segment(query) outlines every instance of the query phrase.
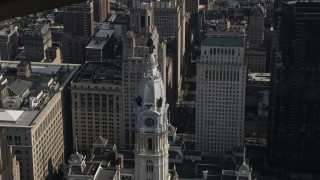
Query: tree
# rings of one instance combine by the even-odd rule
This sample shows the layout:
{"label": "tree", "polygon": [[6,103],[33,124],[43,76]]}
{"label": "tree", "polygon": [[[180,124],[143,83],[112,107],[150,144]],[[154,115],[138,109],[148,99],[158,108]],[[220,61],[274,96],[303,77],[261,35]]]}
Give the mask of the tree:
{"label": "tree", "polygon": [[59,172],[55,172],[52,177],[51,180],[67,180],[68,171],[68,167],[66,165],[62,164],[60,164],[58,171]]}

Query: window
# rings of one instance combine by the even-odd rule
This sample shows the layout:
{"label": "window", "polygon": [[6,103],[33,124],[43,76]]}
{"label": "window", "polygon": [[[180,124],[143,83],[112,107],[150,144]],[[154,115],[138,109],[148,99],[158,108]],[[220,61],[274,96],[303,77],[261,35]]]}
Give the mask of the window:
{"label": "window", "polygon": [[151,160],[147,160],[146,163],[146,172],[149,173],[153,173],[153,162]]}
{"label": "window", "polygon": [[152,150],[152,139],[150,137],[148,140],[148,150]]}

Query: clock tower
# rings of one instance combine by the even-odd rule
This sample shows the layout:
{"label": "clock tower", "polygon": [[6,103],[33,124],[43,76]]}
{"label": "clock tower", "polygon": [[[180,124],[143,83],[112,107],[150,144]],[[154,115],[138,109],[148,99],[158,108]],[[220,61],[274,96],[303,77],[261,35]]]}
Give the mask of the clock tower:
{"label": "clock tower", "polygon": [[[167,117],[168,105],[166,101],[165,87],[162,80],[160,71],[158,69],[158,63],[153,54],[149,53],[146,60],[146,70],[139,86],[139,93],[136,99],[137,106],[135,110],[137,116],[135,129],[136,133],[135,140],[135,180],[170,180],[170,175],[168,169],[169,168],[168,155],[169,146],[168,141],[168,119]],[[151,51],[152,53],[152,47],[150,47]]]}

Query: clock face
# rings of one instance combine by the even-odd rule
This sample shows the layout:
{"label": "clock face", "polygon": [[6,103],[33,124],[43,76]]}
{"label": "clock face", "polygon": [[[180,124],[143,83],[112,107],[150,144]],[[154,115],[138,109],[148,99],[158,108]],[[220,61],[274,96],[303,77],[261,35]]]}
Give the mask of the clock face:
{"label": "clock face", "polygon": [[146,126],[149,127],[150,127],[154,126],[155,122],[156,121],[152,118],[146,118],[144,121]]}

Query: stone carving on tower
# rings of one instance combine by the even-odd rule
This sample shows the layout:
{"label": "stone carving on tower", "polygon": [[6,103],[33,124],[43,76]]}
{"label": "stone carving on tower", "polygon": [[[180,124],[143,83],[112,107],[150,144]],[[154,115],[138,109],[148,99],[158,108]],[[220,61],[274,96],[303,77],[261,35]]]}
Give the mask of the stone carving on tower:
{"label": "stone carving on tower", "polygon": [[135,109],[136,115],[135,129],[136,133],[135,146],[135,180],[170,180],[168,156],[169,145],[168,140],[168,127],[169,125],[167,115],[169,105],[166,102],[165,87],[163,83],[160,71],[158,69],[158,63],[153,54],[149,53],[146,60],[146,69],[143,77],[139,85],[139,91],[136,100],[137,104]]}

